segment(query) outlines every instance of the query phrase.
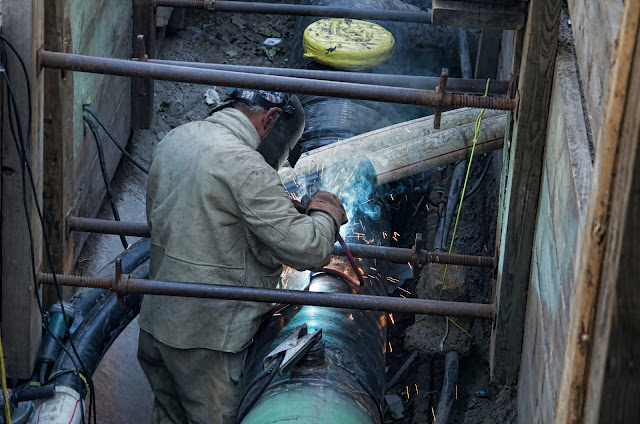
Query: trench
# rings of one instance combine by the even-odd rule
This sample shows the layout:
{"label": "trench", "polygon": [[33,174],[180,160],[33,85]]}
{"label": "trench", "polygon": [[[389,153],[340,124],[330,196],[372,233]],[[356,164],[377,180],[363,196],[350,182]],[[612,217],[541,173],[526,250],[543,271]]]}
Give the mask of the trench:
{"label": "trench", "polygon": [[[380,200],[378,205],[387,217],[384,226],[375,231],[381,243],[406,247],[413,245],[413,235],[418,231],[426,235],[426,247],[431,244],[435,233],[433,221],[440,219],[439,205],[447,201],[438,194],[447,190],[450,176],[435,169],[407,179],[372,188],[371,196]],[[334,141],[429,113],[428,108],[413,108],[367,102],[319,98],[304,96],[303,101],[310,116],[322,119],[311,119],[301,145],[301,153]],[[185,90],[176,84],[165,83],[156,85],[159,92],[153,131],[138,131],[129,145],[134,154],[148,160],[157,140],[172,127],[206,114],[206,108],[201,99],[203,88],[190,86]],[[469,254],[485,254],[493,248],[497,197],[494,193],[498,167],[493,163],[487,181],[478,194],[470,198],[462,217],[462,226],[467,225],[454,249]],[[418,403],[425,403],[425,394],[420,395],[419,388],[428,385],[432,388],[426,391],[431,405],[436,406],[444,367],[444,357],[430,360],[420,355],[409,373],[402,377],[394,391],[400,395],[411,385],[412,389],[407,396],[401,396],[406,412],[405,419],[395,419],[394,422],[429,422],[416,420]],[[468,386],[461,396],[468,405],[476,405],[483,402],[485,398],[475,395],[488,387],[488,339],[491,325],[477,320],[469,323],[473,341],[461,362],[461,384],[465,382],[464,369],[487,369],[468,380]],[[119,168],[114,186],[124,220],[144,222],[144,176],[123,162]],[[415,316],[401,314],[394,317],[396,323],[388,325],[387,378],[391,376],[412,353],[403,347],[406,329],[417,320]],[[80,263],[79,271],[91,274],[119,250],[117,236],[91,236],[91,240],[80,258],[93,258]],[[471,269],[467,276],[468,296],[476,301],[486,303],[490,302],[490,278],[487,271]],[[167,48],[167,59],[190,58],[182,49],[185,45],[195,46],[197,31],[186,29],[178,31],[177,41],[169,37],[165,42],[179,45]],[[139,389],[144,386],[144,377],[131,382],[119,375],[124,393],[136,393],[141,405],[149,405],[148,391]],[[411,59],[404,69],[397,63],[389,64],[387,69],[375,70],[381,73],[411,73],[421,68],[415,56],[403,51],[403,56]],[[397,290],[392,295],[414,297],[419,281],[409,278],[402,287],[409,293]],[[467,406],[458,403],[454,408],[450,422],[466,422]],[[407,34],[408,26],[404,25],[397,31],[399,40],[414,40]],[[112,375],[99,368],[96,376],[112,383]],[[187,12],[195,24],[207,24],[206,18]],[[290,57],[288,66],[310,67],[310,63],[297,63]],[[287,42],[291,51],[296,49],[296,37],[292,36]],[[103,399],[109,396],[106,385],[97,396]],[[371,386],[384,386],[384,381],[371,383],[365,391],[372,391]],[[275,21],[291,28],[291,22],[283,18]],[[127,420],[142,413],[131,408]],[[190,43],[180,39],[180,32],[190,38]],[[480,169],[473,169],[472,178],[480,176]],[[439,71],[436,65],[430,64],[435,76]],[[383,407],[380,420],[388,420]],[[116,340],[115,348],[128,343]],[[230,19],[228,15],[221,14],[217,19]],[[350,235],[354,228],[348,228],[343,235]],[[103,209],[100,214],[107,219],[108,213]],[[135,339],[135,335],[129,334],[129,342]],[[341,319],[348,322],[348,312]],[[213,57],[212,62],[220,61],[220,57]],[[117,412],[110,410],[111,416],[117,416]],[[253,58],[245,57],[249,65]],[[278,65],[286,64],[283,57]],[[212,42],[204,39],[205,46]],[[368,319],[369,325],[377,320]],[[428,373],[423,369],[430,364]],[[383,239],[382,232],[389,234]],[[108,353],[105,361],[111,360]],[[384,404],[379,398],[376,403]]]}

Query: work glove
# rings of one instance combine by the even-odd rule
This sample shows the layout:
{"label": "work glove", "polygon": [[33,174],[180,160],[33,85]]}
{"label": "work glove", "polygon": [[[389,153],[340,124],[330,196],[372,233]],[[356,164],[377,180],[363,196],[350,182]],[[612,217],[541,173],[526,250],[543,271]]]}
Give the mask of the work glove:
{"label": "work glove", "polygon": [[348,222],[347,214],[342,203],[339,198],[330,192],[319,190],[307,201],[306,212],[308,214],[313,211],[321,211],[330,215],[333,218],[339,230],[340,227]]}
{"label": "work glove", "polygon": [[291,201],[293,204],[293,205],[299,213],[304,214],[306,213],[306,207],[304,203],[298,200],[296,200],[292,198]]}

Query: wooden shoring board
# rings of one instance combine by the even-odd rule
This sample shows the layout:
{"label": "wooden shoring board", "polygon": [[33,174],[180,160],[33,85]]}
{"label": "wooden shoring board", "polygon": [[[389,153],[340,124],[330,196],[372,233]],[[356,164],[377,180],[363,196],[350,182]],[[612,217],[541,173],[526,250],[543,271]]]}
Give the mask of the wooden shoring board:
{"label": "wooden shoring board", "polygon": [[636,336],[640,334],[639,308],[640,304],[637,287],[639,250],[638,245],[639,168],[638,149],[640,126],[640,31],[640,1],[626,1],[610,74],[603,123],[599,133],[583,242],[580,250],[567,346],[565,352],[564,367],[558,399],[556,423],[638,422],[639,412],[637,398],[639,385],[637,359],[640,348]]}
{"label": "wooden shoring board", "polygon": [[[143,35],[145,40],[145,48],[148,58],[155,58],[155,53],[156,21],[153,4],[151,0],[134,0],[133,7],[133,13],[132,50],[133,56],[138,57],[137,44],[137,39],[138,35]],[[154,80],[147,78],[132,78],[131,101],[131,125],[133,129],[149,129],[151,125],[153,114]]]}
{"label": "wooden shoring board", "polygon": [[[44,91],[43,132],[44,136],[43,157],[43,214],[55,271],[67,273],[71,271],[73,260],[73,243],[66,229],[66,218],[73,206],[74,169],[73,146],[73,72],[47,69],[44,72]],[[45,16],[44,29],[45,45],[53,51],[72,52],[71,19],[71,2],[66,0],[45,1]],[[43,287],[43,304],[45,309],[59,299],[54,287]],[[44,268],[50,270],[48,265],[45,261]],[[72,291],[65,287],[64,292]]]}
{"label": "wooden shoring board", "polygon": [[603,120],[607,86],[611,67],[611,59],[620,22],[624,1],[620,0],[597,1],[589,0],[568,0],[568,3],[577,58],[581,79],[583,84],[587,116],[594,137],[598,136]]}
{"label": "wooden shoring board", "polygon": [[505,140],[503,171],[507,174],[501,183],[499,220],[498,225],[498,265],[495,298],[497,313],[492,332],[490,358],[492,380],[497,383],[512,383],[517,379],[521,356],[527,290],[529,285],[534,236],[542,172],[542,162],[546,137],[548,116],[557,47],[558,32],[561,9],[561,2],[550,0],[531,0],[529,4],[528,17],[523,33],[522,58],[519,71],[518,84],[519,107],[514,115],[512,135]]}
{"label": "wooden shoring board", "polygon": [[[30,245],[23,200],[23,188],[20,159],[11,132],[7,114],[3,113],[1,128],[3,136],[1,160],[2,170],[1,184],[2,224],[2,338],[8,378],[27,378],[31,375],[34,360],[40,339],[41,319],[37,305],[32,270]],[[42,199],[42,132],[43,76],[37,74],[36,51],[43,43],[42,35],[44,19],[44,0],[27,1],[21,0],[3,0],[3,34],[15,47],[25,62],[31,85],[31,109],[32,117],[30,161],[39,203]],[[15,92],[24,131],[29,111],[23,71],[13,53],[9,52],[11,82]],[[41,229],[27,176],[27,206],[31,216],[36,270],[41,266],[43,241]]]}

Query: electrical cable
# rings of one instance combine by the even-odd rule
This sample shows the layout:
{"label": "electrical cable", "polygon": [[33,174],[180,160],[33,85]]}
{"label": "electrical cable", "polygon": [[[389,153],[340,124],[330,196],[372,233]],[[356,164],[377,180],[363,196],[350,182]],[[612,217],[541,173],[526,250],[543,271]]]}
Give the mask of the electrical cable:
{"label": "electrical cable", "polygon": [[[31,128],[32,118],[31,91],[28,72],[23,60],[15,48],[4,36],[0,34],[0,57],[5,67],[0,69],[7,87],[10,101],[7,101],[7,107],[11,132],[21,163],[23,202],[29,235],[32,271],[36,298],[43,325],[48,329],[46,316],[44,312],[39,294],[40,287],[37,282],[37,277],[35,265],[35,258],[33,232],[31,225],[31,217],[28,205],[27,196],[26,175],[28,175],[34,203],[42,229],[42,234],[47,260],[50,268],[53,273],[54,267],[44,220],[37,196],[38,192],[35,186],[32,170],[28,159],[31,141]],[[15,92],[9,76],[8,68],[8,58],[6,46],[10,48],[20,63],[25,78],[28,104],[28,121],[26,141],[24,134]],[[76,369],[85,369],[71,337],[69,337],[69,343],[74,351],[75,359],[65,347],[64,351],[68,354]],[[95,393],[90,375],[87,383],[90,391],[89,415],[91,420],[91,412],[93,408],[93,422],[97,422],[95,410]],[[67,333],[70,327],[68,319],[64,313],[65,308],[60,287],[54,276],[54,284],[65,320]],[[82,414],[82,420],[84,423],[84,402],[81,406]],[[15,112],[15,128],[13,115],[11,111],[12,105]],[[62,342],[56,339],[62,346]]]}
{"label": "electrical cable", "polygon": [[148,169],[137,160],[119,143],[117,141],[109,129],[103,121],[91,107],[84,105],[83,110],[87,112],[96,120],[119,150],[139,169],[146,174],[149,173]]}
{"label": "electrical cable", "polygon": [[[83,114],[83,119],[89,127],[92,133],[97,146],[99,161],[107,196],[111,207],[114,218],[117,221],[121,221],[113,192],[111,187],[110,180],[106,164],[101,138],[97,128],[87,114]],[[124,249],[127,249],[129,245],[124,235],[119,235],[120,239]]]}
{"label": "electrical cable", "polygon": [[478,190],[482,183],[488,171],[493,160],[493,156],[489,156],[489,157],[485,164],[484,168],[475,185],[469,191],[464,197],[465,200],[472,196]]}

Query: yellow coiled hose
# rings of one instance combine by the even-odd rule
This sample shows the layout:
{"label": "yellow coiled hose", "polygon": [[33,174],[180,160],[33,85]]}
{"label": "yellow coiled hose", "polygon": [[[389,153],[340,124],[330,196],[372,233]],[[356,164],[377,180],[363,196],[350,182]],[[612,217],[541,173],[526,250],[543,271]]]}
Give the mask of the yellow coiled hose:
{"label": "yellow coiled hose", "polygon": [[395,42],[393,35],[380,25],[365,21],[340,18],[319,20],[309,25],[305,30],[303,36],[304,57],[313,59],[318,62],[337,69],[350,70],[361,70],[379,65],[387,62],[392,55]]}

